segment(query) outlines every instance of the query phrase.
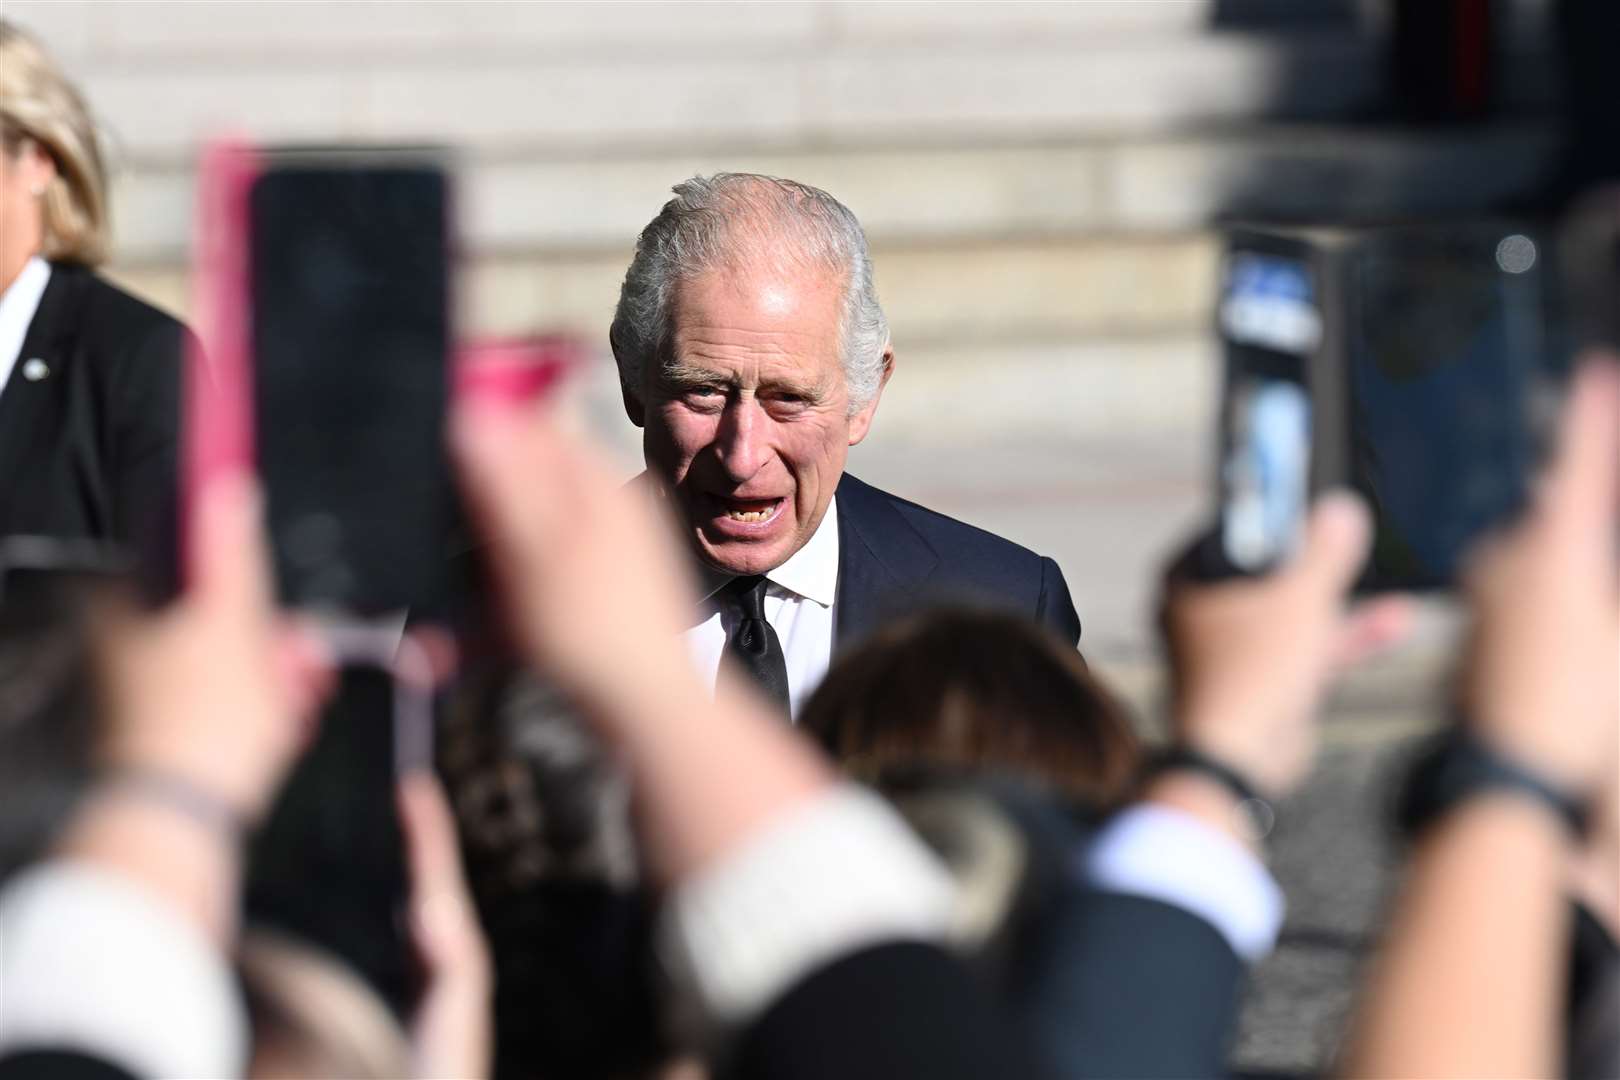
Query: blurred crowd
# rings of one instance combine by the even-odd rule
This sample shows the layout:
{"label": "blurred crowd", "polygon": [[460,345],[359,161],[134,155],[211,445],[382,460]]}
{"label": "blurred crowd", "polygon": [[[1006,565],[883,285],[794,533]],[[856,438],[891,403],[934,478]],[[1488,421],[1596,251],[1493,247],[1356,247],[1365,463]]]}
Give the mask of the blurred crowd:
{"label": "blurred crowd", "polygon": [[[1276,808],[1312,771],[1319,707],[1335,678],[1403,637],[1411,613],[1404,598],[1351,595],[1373,535],[1368,508],[1345,490],[1318,496],[1292,558],[1261,575],[1211,580],[1197,572],[1202,535],[1163,574],[1161,627],[1170,673],[1167,740],[1155,746],[1084,656],[1080,615],[1053,560],[862,483],[844,470],[898,367],[859,222],[828,192],[772,177],[727,174],[685,180],[640,236],[610,331],[629,420],[643,431],[647,474],[625,485],[546,403],[475,391],[453,402],[446,439],[483,573],[481,645],[413,619],[376,654],[390,707],[365,706],[346,630],[276,608],[262,492],[250,471],[219,472],[177,506],[183,327],[102,280],[106,183],[84,104],[31,37],[0,20],[0,535],[7,538],[0,623],[0,1078],[177,1076],[1182,1077],[1222,1074],[1246,974],[1275,947],[1284,900],[1265,863]],[[1462,590],[1471,617],[1443,730],[1414,762],[1392,824],[1407,839],[1405,874],[1334,1069],[1347,1076],[1620,1076],[1620,361],[1594,350],[1578,364],[1543,476],[1526,512],[1471,553]],[[352,795],[300,778],[304,756],[385,716],[395,755],[352,779],[378,798],[337,863],[323,862],[283,811]],[[426,702],[426,746],[402,749],[412,702]],[[172,580],[156,607],[129,567]]]}

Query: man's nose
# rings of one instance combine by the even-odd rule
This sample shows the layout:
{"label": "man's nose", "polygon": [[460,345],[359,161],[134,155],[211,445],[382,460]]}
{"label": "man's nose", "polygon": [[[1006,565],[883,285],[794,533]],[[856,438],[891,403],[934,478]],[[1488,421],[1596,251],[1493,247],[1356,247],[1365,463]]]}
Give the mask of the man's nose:
{"label": "man's nose", "polygon": [[740,397],[727,405],[717,430],[714,444],[717,456],[729,480],[741,484],[757,474],[770,456],[766,437],[769,420],[753,397]]}

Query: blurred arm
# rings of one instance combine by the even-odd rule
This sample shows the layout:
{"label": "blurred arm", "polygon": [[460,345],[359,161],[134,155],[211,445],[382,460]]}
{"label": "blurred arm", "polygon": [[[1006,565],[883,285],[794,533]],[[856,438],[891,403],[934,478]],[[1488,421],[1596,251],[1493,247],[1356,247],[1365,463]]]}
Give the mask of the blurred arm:
{"label": "blurred arm", "polygon": [[1476,798],[1435,824],[1414,851],[1405,885],[1390,923],[1384,952],[1365,988],[1363,1004],[1342,1072],[1350,1076],[1551,1076],[1559,1073],[1558,1037],[1570,909],[1562,889],[1568,844],[1562,823],[1542,807],[1521,796],[1506,794]]}
{"label": "blurred arm", "polygon": [[[53,857],[9,883],[0,896],[0,1055],[0,1072],[27,1076],[28,1070],[71,1066],[104,1073],[120,1069],[146,1075],[224,1076],[240,1073],[246,1058],[246,1024],[226,959],[234,936],[239,879],[237,829],[260,815],[298,749],[298,710],[279,669],[256,493],[245,479],[220,480],[202,493],[197,514],[199,571],[195,588],[168,610],[143,616],[109,603],[98,625],[98,687],[107,702],[104,740],[97,757],[108,770],[58,837]],[[55,1053],[56,1058],[22,1057],[30,1049]]]}
{"label": "blurred arm", "polygon": [[[166,867],[130,867],[121,841],[134,839],[123,828],[105,832],[89,822],[82,857],[59,856],[17,876],[0,895],[0,1076],[30,1075],[23,1053],[42,1050],[81,1055],[142,1076],[239,1076],[247,1059],[247,1025],[231,972],[216,942],[171,902],[172,892],[148,886],[149,875],[193,877],[183,854]],[[99,843],[120,838],[118,857],[109,863],[99,860]],[[33,1076],[62,1066],[58,1060],[35,1064]],[[216,891],[217,885],[197,883],[201,894]]]}
{"label": "blurred arm", "polygon": [[[1407,882],[1391,918],[1388,943],[1367,987],[1345,1069],[1351,1075],[1553,1075],[1559,1073],[1569,933],[1569,888],[1574,860],[1565,824],[1535,796],[1490,788],[1477,791],[1428,827],[1411,856]],[[1457,689],[1474,738],[1546,786],[1585,801],[1620,782],[1620,586],[1615,567],[1620,521],[1620,365],[1590,357],[1574,378],[1556,455],[1525,518],[1474,554],[1466,578],[1474,620]],[[1612,880],[1585,889],[1586,895],[1614,895]],[[1600,824],[1596,837],[1613,836]]]}

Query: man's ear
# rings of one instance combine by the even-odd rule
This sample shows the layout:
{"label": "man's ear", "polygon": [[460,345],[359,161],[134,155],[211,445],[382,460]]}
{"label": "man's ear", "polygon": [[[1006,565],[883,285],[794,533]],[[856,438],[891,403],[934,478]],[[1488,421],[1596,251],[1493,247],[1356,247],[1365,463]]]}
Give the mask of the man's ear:
{"label": "man's ear", "polygon": [[854,446],[863,440],[868,433],[882,394],[893,373],[895,365],[895,355],[892,345],[886,345],[881,360],[882,368],[878,387],[871,400],[850,418],[849,445]]}
{"label": "man's ear", "polygon": [[[625,366],[619,337],[620,323],[616,317],[609,331],[609,343],[620,378],[622,398],[627,416],[636,428],[643,428],[645,424],[645,406],[640,396],[631,386],[625,375]],[[645,382],[645,370],[637,369]]]}
{"label": "man's ear", "polygon": [[642,429],[645,425],[645,407],[640,397],[635,394],[628,385],[621,380],[621,393],[626,413],[632,424]]}

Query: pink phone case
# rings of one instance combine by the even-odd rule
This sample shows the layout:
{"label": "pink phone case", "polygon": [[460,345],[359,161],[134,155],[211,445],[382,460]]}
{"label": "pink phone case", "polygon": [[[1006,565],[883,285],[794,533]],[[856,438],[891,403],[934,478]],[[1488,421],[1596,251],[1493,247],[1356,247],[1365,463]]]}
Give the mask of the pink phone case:
{"label": "pink phone case", "polygon": [[224,140],[206,148],[199,171],[193,258],[193,320],[196,336],[185,363],[182,433],[180,563],[183,583],[194,577],[191,523],[199,491],[219,476],[254,471],[254,434],[253,430],[249,195],[263,167],[258,153],[245,143]]}

